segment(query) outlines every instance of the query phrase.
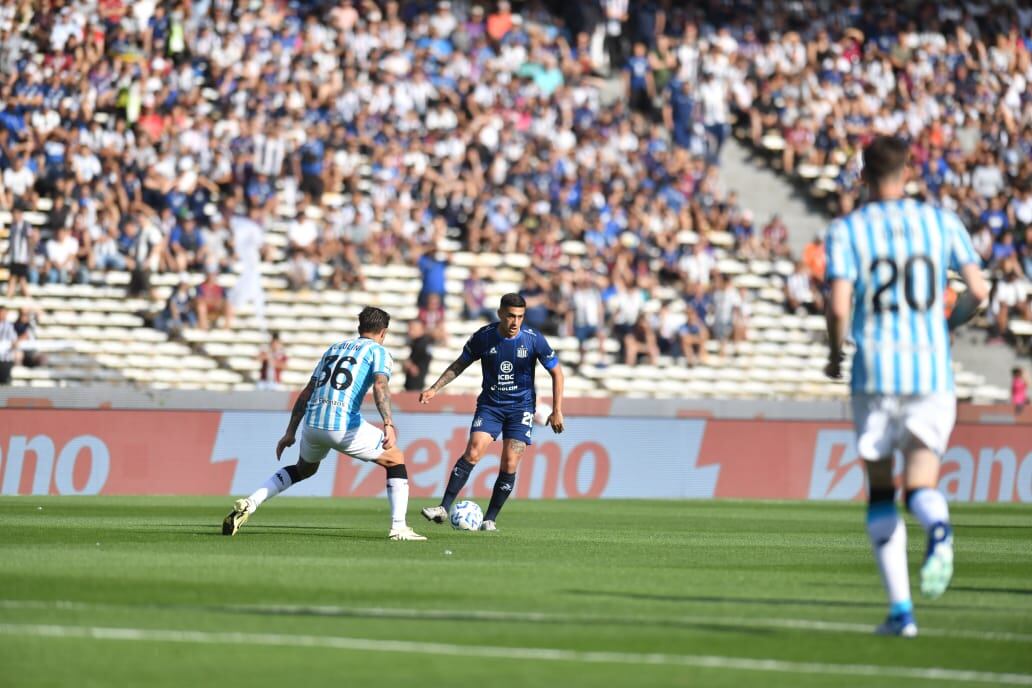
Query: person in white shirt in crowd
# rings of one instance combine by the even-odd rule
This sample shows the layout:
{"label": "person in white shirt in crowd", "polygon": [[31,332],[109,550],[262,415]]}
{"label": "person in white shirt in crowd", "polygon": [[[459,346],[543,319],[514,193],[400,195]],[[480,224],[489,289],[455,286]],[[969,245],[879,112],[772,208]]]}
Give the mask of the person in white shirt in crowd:
{"label": "person in white shirt in crowd", "polygon": [[572,298],[573,306],[566,316],[572,321],[572,330],[578,341],[580,357],[580,365],[584,365],[589,340],[596,340],[599,357],[604,356],[606,336],[605,326],[605,306],[595,278],[590,272],[580,271],[576,274]]}
{"label": "person in white shirt in crowd", "polygon": [[716,260],[708,249],[708,243],[701,237],[693,246],[690,253],[682,257],[678,263],[678,267],[682,274],[687,288],[697,284],[709,285],[711,281],[711,275],[716,266]]}
{"label": "person in white shirt in crowd", "polygon": [[625,276],[615,276],[613,285],[615,290],[605,303],[612,322],[612,335],[619,341],[623,342],[627,336],[631,333],[644,306],[644,299],[640,291]]}
{"label": "person in white shirt in crowd", "polygon": [[652,323],[660,355],[673,356],[679,354],[680,336],[681,330],[686,322],[685,315],[681,312],[675,312],[671,307],[669,302],[663,302]]}
{"label": "person in white shirt in crowd", "polygon": [[18,336],[13,323],[9,319],[5,305],[0,302],[0,386],[11,385],[13,367],[17,358],[20,354],[18,347]]}
{"label": "person in white shirt in crowd", "polygon": [[28,210],[35,208],[37,198],[34,188],[36,177],[27,164],[27,159],[23,153],[14,158],[12,166],[3,171],[3,184],[11,198],[13,205]]}
{"label": "person in white shirt in crowd", "polygon": [[46,260],[45,269],[50,283],[68,283],[73,279],[80,279],[80,266],[78,258],[79,244],[68,227],[61,227],[53,238],[47,241],[45,248],[46,252]]}
{"label": "person in white shirt in crowd", "polygon": [[[233,308],[237,309],[247,304],[252,304],[259,327],[265,327],[265,295],[261,280],[261,258],[265,245],[264,210],[253,205],[245,216],[237,214],[231,218],[229,230],[232,234],[233,249],[239,271],[239,278],[230,291],[228,298]],[[296,255],[304,261],[308,258],[299,250]],[[310,283],[300,272],[295,278]],[[220,228],[212,231],[225,231]]]}
{"label": "person in white shirt in crowd", "polygon": [[736,342],[744,339],[743,301],[740,293],[726,274],[718,273],[714,281],[713,304],[713,337],[719,342],[721,355],[725,355],[727,351],[727,343],[732,340]]}
{"label": "person in white shirt in crowd", "polygon": [[110,270],[125,270],[127,266],[126,258],[119,249],[118,241],[120,234],[117,224],[111,221],[101,232],[97,238],[93,241],[91,249],[91,263],[90,268],[106,272]]}
{"label": "person in white shirt in crowd", "polygon": [[999,344],[1007,336],[1011,319],[1015,317],[1026,320],[1032,318],[1029,308],[1028,296],[1031,292],[1029,281],[1020,273],[1016,261],[1010,260],[1003,268],[1003,277],[997,281],[991,292],[989,313],[993,324],[994,335],[990,342]]}
{"label": "person in white shirt in crowd", "polygon": [[8,298],[13,297],[16,291],[20,291],[23,296],[29,297],[29,279],[32,268],[31,263],[38,240],[38,232],[25,220],[23,210],[18,206],[14,206],[12,210],[12,218],[8,228],[8,241],[6,263],[9,274],[7,283],[6,294]]}
{"label": "person in white shirt in crowd", "polygon": [[319,226],[314,220],[310,218],[304,209],[299,209],[289,227],[287,233],[289,253],[301,252],[308,256],[314,255],[319,234]]}
{"label": "person in white shirt in crowd", "polygon": [[790,313],[798,314],[805,313],[812,315],[823,313],[824,309],[823,298],[820,291],[815,288],[813,278],[805,261],[799,260],[793,273],[787,277],[784,288],[786,309]]}

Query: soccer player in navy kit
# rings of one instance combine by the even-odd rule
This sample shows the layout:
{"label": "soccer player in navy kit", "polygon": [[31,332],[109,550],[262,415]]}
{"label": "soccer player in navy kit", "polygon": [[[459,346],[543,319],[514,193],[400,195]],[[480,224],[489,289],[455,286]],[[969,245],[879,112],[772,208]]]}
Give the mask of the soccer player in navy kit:
{"label": "soccer player in navy kit", "polygon": [[493,532],[498,514],[514,487],[517,468],[527,445],[531,444],[536,397],[534,379],[536,363],[540,362],[551,375],[554,408],[546,423],[559,434],[564,430],[562,413],[563,375],[556,355],[540,332],[522,328],[526,307],[526,301],[517,293],[503,295],[498,313],[499,321],[483,327],[471,336],[460,355],[431,387],[420,393],[420,403],[427,404],[439,391],[478,359],[482,361],[483,383],[465,452],[456,462],[440,505],[423,508],[422,515],[429,520],[442,524],[447,518],[452,504],[489,445],[501,434],[503,442],[500,470],[481,529]]}

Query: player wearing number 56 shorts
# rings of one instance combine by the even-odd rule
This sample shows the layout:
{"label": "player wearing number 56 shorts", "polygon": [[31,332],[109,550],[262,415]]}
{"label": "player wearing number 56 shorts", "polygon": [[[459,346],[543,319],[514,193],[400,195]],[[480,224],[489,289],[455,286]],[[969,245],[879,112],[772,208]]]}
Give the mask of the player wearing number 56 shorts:
{"label": "player wearing number 56 shorts", "polygon": [[[275,457],[279,460],[284,450],[294,444],[298,424],[304,419],[298,463],[278,470],[257,490],[248,497],[237,501],[223,524],[223,534],[233,536],[263,502],[316,473],[321,461],[333,450],[355,459],[376,463],[386,468],[387,494],[391,510],[390,540],[426,540],[407,526],[406,517],[409,490],[404,455],[397,446],[397,435],[394,427],[388,385],[392,370],[392,358],[382,345],[389,325],[390,315],[378,308],[366,307],[359,315],[358,337],[335,343],[326,350],[316,367],[310,380],[295,402],[287,431],[277,444]],[[361,417],[361,404],[370,387],[383,422],[383,431]]]}
{"label": "player wearing number 56 shorts", "polygon": [[562,400],[563,375],[556,355],[541,333],[522,327],[526,308],[525,300],[517,294],[507,294],[502,299],[498,313],[499,321],[484,327],[471,336],[460,355],[431,387],[421,393],[419,402],[428,404],[437,392],[478,359],[482,363],[483,386],[477,405],[466,450],[454,466],[441,504],[422,509],[423,516],[433,522],[444,523],[453,502],[490,444],[501,434],[503,442],[500,470],[481,530],[496,530],[495,519],[515,486],[515,474],[526,446],[530,444],[536,407],[535,380],[536,364],[540,362],[551,376],[554,408],[547,421],[555,433],[563,432]]}
{"label": "player wearing number 56 shorts", "polygon": [[[852,338],[856,346],[850,383],[858,452],[866,462],[869,490],[867,530],[890,604],[888,619],[875,630],[879,633],[906,636],[917,635],[907,569],[906,529],[896,510],[892,458],[898,450],[905,458],[903,481],[906,505],[925,530],[929,541],[920,574],[922,594],[933,598],[945,593],[953,572],[953,538],[947,503],[937,487],[940,460],[955,422],[956,402],[951,361],[949,331],[972,318],[988,292],[967,230],[955,215],[939,207],[905,198],[904,188],[908,180],[907,143],[894,137],[877,137],[863,152],[863,178],[870,200],[859,209],[831,224],[826,245],[830,289],[828,323],[831,352],[826,371],[831,378],[840,378],[845,327],[852,316]],[[948,269],[959,273],[967,285],[947,321],[944,303]]]}

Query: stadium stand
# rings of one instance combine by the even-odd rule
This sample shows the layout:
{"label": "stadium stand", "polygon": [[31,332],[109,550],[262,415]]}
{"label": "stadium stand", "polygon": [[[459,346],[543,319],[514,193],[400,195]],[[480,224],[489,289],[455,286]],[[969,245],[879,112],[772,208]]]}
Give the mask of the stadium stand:
{"label": "stadium stand", "polygon": [[1029,38],[1032,19],[1027,9],[1005,3],[988,6],[966,3],[933,11],[924,5],[875,7],[846,24],[817,23],[808,31],[740,35],[731,54],[748,63],[749,88],[743,91],[736,136],[749,143],[769,165],[796,181],[800,189],[832,214],[851,209],[856,200],[860,163],[859,149],[875,134],[901,134],[912,141],[910,194],[933,200],[958,214],[969,228],[994,286],[990,312],[983,323],[993,344],[1006,338],[1027,353],[1032,299],[1032,124],[1028,83],[1032,75]]}
{"label": "stadium stand", "polygon": [[[423,319],[435,337],[429,375],[441,372],[501,293],[518,290],[529,298],[528,320],[548,332],[568,369],[570,394],[675,397],[843,397],[846,387],[822,377],[824,322],[815,310],[823,267],[807,259],[799,269],[785,249],[785,229],[774,218],[761,229],[717,179],[715,164],[734,112],[747,113],[750,58],[747,28],[709,7],[698,26],[677,6],[645,19],[637,7],[615,42],[587,4],[560,19],[535,2],[522,8],[359,2],[334,6],[224,3],[62,4],[41,11],[29,2],[0,8],[0,64],[11,77],[0,84],[0,179],[0,249],[11,317],[24,307],[38,310],[38,323],[17,348],[45,353],[45,365],[14,367],[14,385],[105,383],[220,390],[303,384],[328,340],[351,331],[360,305],[383,305],[396,319],[388,345],[400,362],[407,353],[404,322]],[[1007,395],[970,372],[957,371],[961,397],[995,400]],[[285,345],[283,373],[268,380],[261,361],[273,331]],[[624,68],[628,97],[610,102],[606,95]],[[476,391],[480,380],[472,371],[452,384],[456,391]],[[796,300],[788,313],[786,293],[798,272]],[[644,38],[646,56],[629,46],[633,37]],[[765,29],[766,50],[781,44]],[[433,295],[443,295],[443,326]],[[650,74],[642,98],[640,71]]]}

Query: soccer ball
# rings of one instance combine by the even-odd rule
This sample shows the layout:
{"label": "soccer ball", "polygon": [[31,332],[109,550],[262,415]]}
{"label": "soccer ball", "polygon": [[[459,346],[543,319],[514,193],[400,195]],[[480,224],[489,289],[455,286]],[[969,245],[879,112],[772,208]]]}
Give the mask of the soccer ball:
{"label": "soccer ball", "polygon": [[453,505],[450,514],[450,522],[453,528],[458,530],[473,531],[479,530],[483,520],[483,513],[479,505],[472,501],[464,500]]}

